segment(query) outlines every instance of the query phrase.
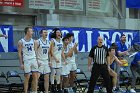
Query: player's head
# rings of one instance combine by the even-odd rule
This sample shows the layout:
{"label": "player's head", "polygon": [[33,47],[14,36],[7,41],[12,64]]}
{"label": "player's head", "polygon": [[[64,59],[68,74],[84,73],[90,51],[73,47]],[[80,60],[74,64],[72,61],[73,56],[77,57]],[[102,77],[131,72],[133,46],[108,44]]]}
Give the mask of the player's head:
{"label": "player's head", "polygon": [[102,45],[103,41],[103,39],[100,35],[97,40],[97,43],[101,45]]}
{"label": "player's head", "polygon": [[33,31],[32,27],[26,27],[24,30],[25,35],[30,36],[28,37],[32,37],[33,33]]}
{"label": "player's head", "polygon": [[56,38],[54,39],[58,38],[58,39],[62,38],[62,34],[59,28],[54,28],[52,33],[51,38]]}
{"label": "player's head", "polygon": [[108,50],[110,55],[115,55],[115,47],[111,46]]}
{"label": "player's head", "polygon": [[120,38],[120,40],[123,44],[124,43],[126,42],[126,38],[125,34],[122,34]]}
{"label": "player's head", "polygon": [[40,34],[43,38],[47,38],[48,33],[46,29],[42,29],[40,32]]}
{"label": "player's head", "polygon": [[116,51],[118,48],[117,44],[116,43],[112,43],[111,46],[115,48]]}
{"label": "player's head", "polygon": [[69,38],[65,36],[62,40],[65,45],[68,45],[69,43]]}
{"label": "player's head", "polygon": [[67,32],[66,37],[68,37],[70,42],[73,41],[74,37],[74,34],[72,33],[68,33]]}

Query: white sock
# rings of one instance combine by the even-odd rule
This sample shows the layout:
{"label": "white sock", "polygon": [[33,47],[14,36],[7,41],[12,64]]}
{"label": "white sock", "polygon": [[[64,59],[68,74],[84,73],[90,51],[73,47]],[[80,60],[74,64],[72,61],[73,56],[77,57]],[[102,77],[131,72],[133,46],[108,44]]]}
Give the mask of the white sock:
{"label": "white sock", "polygon": [[57,84],[60,84],[60,75],[56,75]]}
{"label": "white sock", "polygon": [[113,87],[113,90],[117,89],[115,88],[117,87]]}
{"label": "white sock", "polygon": [[55,75],[50,75],[51,84],[54,84],[54,79]]}

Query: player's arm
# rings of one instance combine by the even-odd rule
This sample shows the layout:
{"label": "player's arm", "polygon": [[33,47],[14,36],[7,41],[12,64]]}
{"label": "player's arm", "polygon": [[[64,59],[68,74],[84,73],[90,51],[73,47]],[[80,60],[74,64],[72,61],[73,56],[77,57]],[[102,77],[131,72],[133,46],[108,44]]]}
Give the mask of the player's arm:
{"label": "player's arm", "polygon": [[64,49],[63,47],[61,55],[63,60],[64,64],[67,64],[65,59],[66,59],[64,51]]}
{"label": "player's arm", "polygon": [[48,56],[49,60],[48,58],[49,62],[50,67],[52,64],[52,60],[51,49],[49,48],[48,52]]}
{"label": "player's arm", "polygon": [[4,37],[7,38],[9,36],[2,34],[0,34],[0,37]]}
{"label": "player's arm", "polygon": [[23,47],[21,39],[18,43],[18,53],[20,64],[21,69],[24,69],[24,66],[22,53],[22,49]]}
{"label": "player's arm", "polygon": [[122,51],[124,52],[118,51],[118,55],[120,56],[129,55],[128,51]]}
{"label": "player's arm", "polygon": [[107,64],[108,68],[110,68],[110,64],[111,62],[109,54],[108,48],[106,48],[107,53],[106,54]]}
{"label": "player's arm", "polygon": [[54,59],[56,62],[60,62],[59,61],[54,54],[54,44],[53,39],[50,43],[50,51],[51,55]]}
{"label": "player's arm", "polygon": [[66,58],[68,57],[72,57],[73,55],[73,48],[72,48],[68,51],[69,52],[65,54]]}
{"label": "player's arm", "polygon": [[39,46],[39,41],[38,40],[34,40],[34,42],[35,46],[34,47],[36,56],[37,64],[38,62],[38,57],[37,53]]}
{"label": "player's arm", "polygon": [[124,64],[114,55],[115,61],[120,65]]}
{"label": "player's arm", "polygon": [[78,48],[77,50],[78,43],[75,43],[74,47],[73,48],[75,54],[79,53],[78,52]]}
{"label": "player's arm", "polygon": [[107,66],[110,67],[110,62],[111,64],[110,60],[110,56],[107,56]]}

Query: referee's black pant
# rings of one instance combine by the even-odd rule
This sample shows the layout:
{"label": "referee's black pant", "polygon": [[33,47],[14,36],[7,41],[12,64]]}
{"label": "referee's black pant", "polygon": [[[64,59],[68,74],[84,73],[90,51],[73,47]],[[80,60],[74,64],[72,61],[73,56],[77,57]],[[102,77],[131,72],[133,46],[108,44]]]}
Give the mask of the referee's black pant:
{"label": "referee's black pant", "polygon": [[107,93],[112,93],[111,81],[110,76],[108,70],[108,68],[106,64],[100,64],[94,63],[92,69],[90,80],[89,85],[88,92],[86,93],[93,93],[94,92],[94,88],[96,84],[96,82],[101,74],[101,77],[102,75],[105,84],[106,90],[107,88]]}

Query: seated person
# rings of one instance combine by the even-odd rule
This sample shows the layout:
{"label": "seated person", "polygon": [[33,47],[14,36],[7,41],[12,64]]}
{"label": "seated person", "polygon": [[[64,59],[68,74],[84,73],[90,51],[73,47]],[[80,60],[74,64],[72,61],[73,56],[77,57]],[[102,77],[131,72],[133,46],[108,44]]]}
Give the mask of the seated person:
{"label": "seated person", "polygon": [[112,81],[113,85],[113,90],[117,89],[116,88],[117,80],[117,74],[114,70],[110,68],[110,66],[114,61],[118,63],[120,65],[124,64],[123,63],[119,61],[119,60],[115,55],[115,48],[114,47],[110,47],[109,50],[109,58],[110,62],[109,63],[110,65],[108,67],[109,73],[113,78],[113,83]]}
{"label": "seated person", "polygon": [[132,79],[130,92],[132,93],[136,93],[136,91],[134,90],[136,82],[136,78],[137,72],[140,76],[140,52],[138,52],[135,56],[132,62],[131,63],[130,69],[132,73]]}

